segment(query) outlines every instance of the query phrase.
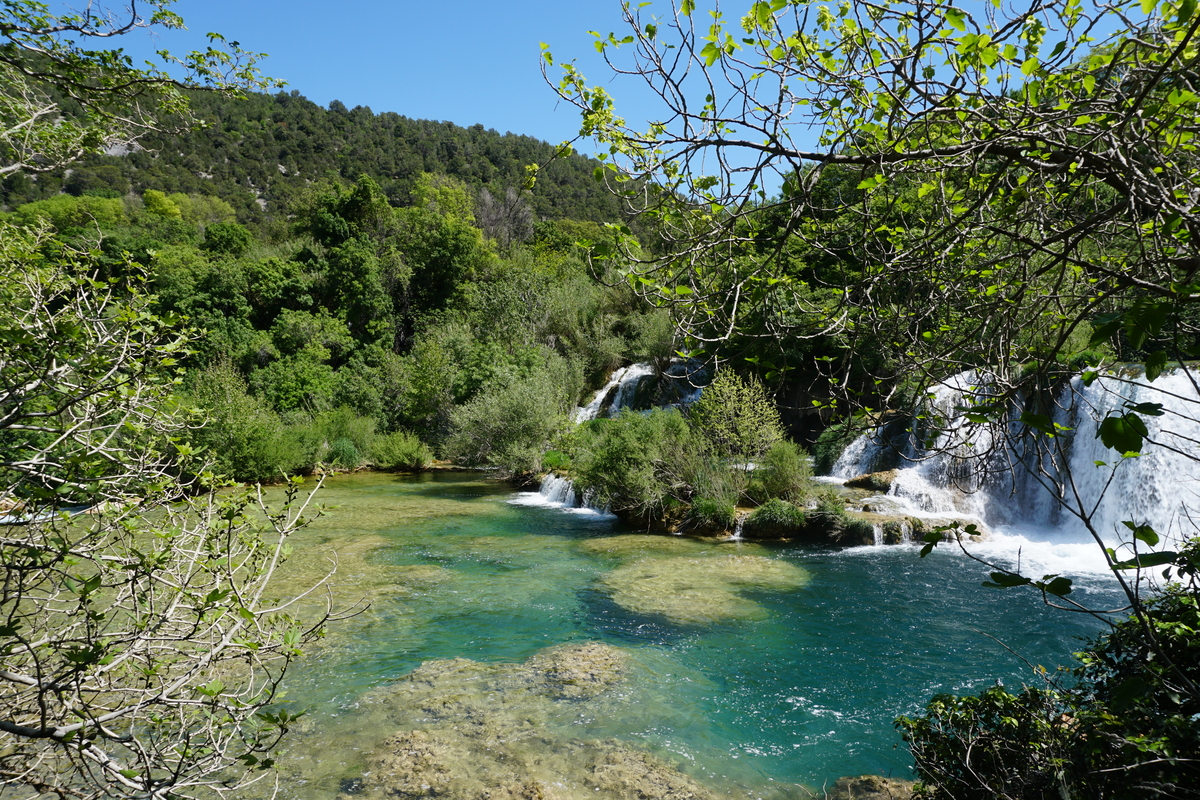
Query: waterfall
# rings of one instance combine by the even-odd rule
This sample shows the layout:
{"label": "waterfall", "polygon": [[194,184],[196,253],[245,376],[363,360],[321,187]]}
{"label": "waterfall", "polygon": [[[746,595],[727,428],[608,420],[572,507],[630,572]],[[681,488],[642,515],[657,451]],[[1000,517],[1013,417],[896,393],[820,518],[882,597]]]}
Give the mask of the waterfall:
{"label": "waterfall", "polygon": [[560,509],[574,513],[585,514],[605,518],[614,517],[607,509],[597,505],[591,492],[585,492],[582,498],[578,496],[572,480],[550,472],[543,477],[538,492],[521,492],[508,501],[514,505],[537,506]]}
{"label": "waterfall", "polygon": [[[919,416],[901,438],[883,425],[853,441],[833,467],[834,477],[846,478],[878,469],[891,458],[898,471],[889,493],[912,512],[974,518],[990,526],[1029,537],[1081,539],[1086,530],[1078,515],[1088,516],[1097,532],[1111,543],[1130,539],[1124,521],[1150,525],[1166,539],[1196,534],[1191,515],[1200,505],[1200,394],[1186,370],[1177,369],[1148,382],[1140,370],[1129,368],[1104,374],[1087,385],[1077,376],[1056,394],[1051,419],[1061,427],[1056,437],[1033,437],[1019,420],[1025,399],[1019,397],[1003,422],[987,424],[970,423],[960,409],[989,400],[988,378],[971,371],[952,376],[930,392],[924,416],[938,417],[934,446],[926,449]],[[1104,447],[1097,435],[1098,426],[1111,411],[1120,415],[1137,404],[1162,404],[1162,416],[1143,416],[1150,434],[1140,457],[1124,458]]]}
{"label": "waterfall", "polygon": [[[575,412],[574,421],[580,423],[601,417],[613,417],[621,410],[637,407],[644,408],[647,399],[643,396],[640,404],[638,394],[643,382],[658,373],[653,363],[639,363],[614,370],[605,386],[598,390],[586,406],[578,407]],[[708,371],[698,362],[675,359],[662,374],[668,380],[660,382],[656,388],[654,401],[665,407],[683,408],[698,400],[703,390],[695,384],[706,382]]]}
{"label": "waterfall", "polygon": [[569,479],[550,473],[542,481],[538,494],[544,498],[547,504],[554,504],[570,508],[576,506],[576,495],[574,489],[573,482]]}
{"label": "waterfall", "polygon": [[655,373],[654,364],[643,363],[621,368],[612,373],[607,384],[598,391],[587,405],[576,409],[574,420],[579,423],[605,416],[614,416],[620,409],[631,407],[639,384],[645,378]]}

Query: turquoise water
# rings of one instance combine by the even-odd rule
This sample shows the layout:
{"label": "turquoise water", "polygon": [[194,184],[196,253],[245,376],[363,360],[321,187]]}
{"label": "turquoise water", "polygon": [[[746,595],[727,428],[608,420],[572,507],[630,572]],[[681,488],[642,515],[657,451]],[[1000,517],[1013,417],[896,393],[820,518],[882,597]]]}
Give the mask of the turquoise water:
{"label": "turquoise water", "polygon": [[[339,551],[336,598],[344,606],[363,596],[371,608],[330,628],[330,635],[288,678],[288,703],[310,711],[285,763],[285,797],[331,798],[362,770],[365,754],[395,730],[398,711],[382,712],[374,693],[432,659],[462,659],[493,664],[520,663],[544,648],[567,642],[601,641],[629,654],[630,680],[601,705],[575,705],[543,723],[557,735],[583,739],[617,739],[656,755],[697,780],[732,798],[794,795],[794,786],[819,787],[843,775],[878,774],[911,778],[909,757],[892,724],[896,715],[917,713],[934,693],[978,691],[999,679],[1010,687],[1037,680],[1033,667],[1061,665],[1099,625],[1088,617],[1047,608],[1031,593],[982,589],[985,569],[948,549],[919,560],[916,549],[906,546],[834,550],[636,535],[611,520],[510,503],[511,488],[470,475],[439,473],[410,478],[385,475],[348,476],[331,481],[322,493],[330,512],[297,538],[292,580],[303,583],[319,571],[331,550]],[[1118,604],[1112,588],[1098,579],[1079,594],[1097,605]]]}

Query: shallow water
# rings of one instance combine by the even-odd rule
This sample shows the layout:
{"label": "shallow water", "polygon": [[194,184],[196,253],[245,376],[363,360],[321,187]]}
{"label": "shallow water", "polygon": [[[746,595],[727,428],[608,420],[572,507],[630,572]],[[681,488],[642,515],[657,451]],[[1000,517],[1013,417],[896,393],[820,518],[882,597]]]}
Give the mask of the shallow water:
{"label": "shallow water", "polygon": [[[1037,680],[1033,667],[1062,665],[1099,623],[1083,616],[1045,608],[1034,594],[981,588],[986,569],[945,547],[923,560],[908,546],[831,550],[640,535],[609,519],[515,504],[509,487],[465,473],[435,473],[412,477],[371,474],[332,479],[320,493],[328,513],[297,537],[288,577],[298,586],[320,574],[331,551],[339,552],[334,599],[345,606],[365,597],[371,608],[330,628],[329,636],[289,675],[287,703],[309,710],[282,763],[286,798],[332,798],[355,785],[371,751],[399,728],[418,728],[429,720],[413,709],[397,708],[396,681],[432,659],[464,659],[496,665],[521,663],[543,649],[563,643],[597,641],[619,648],[630,663],[627,678],[597,701],[540,701],[535,710],[479,688],[466,704],[476,711],[486,702],[542,733],[519,746],[536,748],[548,741],[619,740],[655,755],[726,797],[794,797],[797,784],[814,789],[841,776],[871,773],[910,778],[910,759],[892,724],[896,715],[917,713],[936,692],[972,693],[1000,679],[1010,686]],[[1079,596],[1097,605],[1119,604],[1114,589],[1098,577],[1079,588]]]}

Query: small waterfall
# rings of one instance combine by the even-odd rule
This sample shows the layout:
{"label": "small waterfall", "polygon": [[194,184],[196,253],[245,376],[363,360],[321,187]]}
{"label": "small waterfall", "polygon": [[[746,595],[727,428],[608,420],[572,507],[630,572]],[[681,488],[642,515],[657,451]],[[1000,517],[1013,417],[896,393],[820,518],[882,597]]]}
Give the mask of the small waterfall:
{"label": "small waterfall", "polygon": [[731,538],[733,540],[742,540],[742,534],[746,518],[746,515],[737,515],[736,517],[734,529]]}
{"label": "small waterfall", "polygon": [[554,504],[573,508],[576,504],[576,495],[574,489],[573,482],[569,479],[550,473],[543,478],[538,492],[545,500],[547,504]]}
{"label": "small waterfall", "polygon": [[538,492],[520,492],[508,502],[516,505],[537,506],[560,509],[576,513],[607,517],[612,516],[608,509],[598,506],[595,502],[594,494],[590,491],[584,492],[582,499],[578,496],[572,480],[549,472],[542,480]]}
{"label": "small waterfall", "polygon": [[[657,375],[657,368],[652,363],[637,363],[614,371],[605,386],[598,390],[588,404],[576,409],[573,421],[580,423],[601,417],[614,417],[620,410],[644,406],[647,399],[643,396],[639,404],[638,393],[644,381]],[[694,361],[674,360],[662,374],[666,380],[660,382],[655,389],[655,401],[663,407],[684,408],[699,399],[703,389],[695,384],[706,382],[708,373],[704,366]]]}
{"label": "small waterfall", "polygon": [[[1055,395],[1052,420],[1063,428],[1055,438],[1033,437],[1019,419],[1026,400],[1018,398],[1004,422],[974,425],[960,410],[989,400],[988,378],[971,371],[952,376],[931,392],[925,416],[937,416],[933,448],[925,449],[920,414],[903,442],[883,425],[850,444],[833,468],[834,477],[847,478],[877,469],[887,456],[898,460],[897,476],[889,493],[914,513],[974,518],[991,527],[1006,528],[1041,538],[1067,535],[1076,539],[1085,532],[1078,514],[1088,515],[1097,531],[1112,542],[1129,539],[1123,520],[1152,525],[1163,538],[1196,535],[1192,515],[1200,504],[1200,397],[1188,374],[1182,370],[1162,374],[1153,382],[1146,381],[1141,370],[1129,368],[1099,377],[1087,386],[1078,376]],[[1141,415],[1150,432],[1141,456],[1125,459],[1103,446],[1096,431],[1105,417],[1147,403],[1161,404],[1162,416]]]}
{"label": "small waterfall", "polygon": [[884,535],[884,531],[882,523],[877,522],[873,524],[873,544],[876,546],[881,546],[885,544]]}
{"label": "small waterfall", "polygon": [[607,384],[598,391],[587,405],[576,409],[574,421],[580,423],[603,416],[613,416],[620,410],[631,406],[639,384],[645,378],[656,373],[653,364],[643,363],[621,368],[612,373]]}

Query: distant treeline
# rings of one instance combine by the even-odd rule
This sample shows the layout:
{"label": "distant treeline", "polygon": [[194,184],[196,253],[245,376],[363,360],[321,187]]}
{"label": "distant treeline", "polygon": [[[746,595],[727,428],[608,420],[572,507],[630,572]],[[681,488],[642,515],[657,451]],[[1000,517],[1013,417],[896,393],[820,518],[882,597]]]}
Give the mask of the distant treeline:
{"label": "distant treeline", "polygon": [[476,124],[465,128],[449,122],[416,120],[391,112],[375,114],[368,106],[349,109],[336,100],[326,110],[294,91],[275,95],[251,94],[242,101],[204,92],[193,95],[194,109],[207,125],[185,136],[143,138],[140,149],[120,155],[92,155],[69,169],[36,177],[16,173],[0,183],[0,200],[8,208],[60,194],[140,195],[147,190],[216,196],[232,204],[242,223],[255,223],[284,212],[307,185],[326,179],[356,180],[364,174],[373,178],[393,206],[410,206],[412,190],[420,173],[444,174],[459,179],[477,191],[485,188],[497,196],[523,184],[528,164],[544,164],[529,202],[537,219],[572,219],[607,222],[621,218],[619,203],[592,176],[599,162],[577,155],[552,160],[555,146],[529,136],[498,132]]}

